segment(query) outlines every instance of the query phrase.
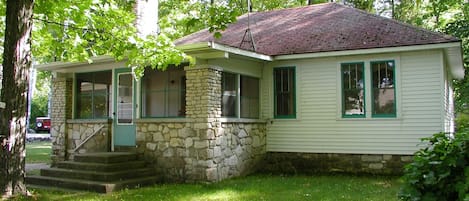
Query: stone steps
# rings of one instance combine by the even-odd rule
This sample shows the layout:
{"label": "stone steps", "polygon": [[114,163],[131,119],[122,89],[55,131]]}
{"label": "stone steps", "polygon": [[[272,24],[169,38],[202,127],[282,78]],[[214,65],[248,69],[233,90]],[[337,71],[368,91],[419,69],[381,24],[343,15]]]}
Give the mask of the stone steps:
{"label": "stone steps", "polygon": [[117,191],[128,188],[138,188],[144,186],[155,184],[160,178],[156,176],[140,178],[130,179],[119,181],[108,182],[90,181],[79,179],[58,178],[54,177],[38,176],[28,176],[26,179],[28,186],[39,188],[57,189],[68,190],[76,190],[89,191],[101,193],[109,193]]}
{"label": "stone steps", "polygon": [[92,191],[102,193],[108,193],[126,188],[135,188],[140,186],[153,184],[159,181],[159,177],[155,175],[154,169],[145,167],[145,162],[137,159],[137,154],[126,152],[108,152],[102,153],[81,154],[74,157],[74,161],[66,161],[57,163],[57,167],[41,169],[40,176],[26,176],[26,184],[33,186],[59,188],[67,189]]}
{"label": "stone steps", "polygon": [[61,162],[57,163],[57,168],[69,169],[84,170],[104,171],[115,171],[131,169],[139,169],[145,167],[145,162],[143,161],[132,161],[117,163],[106,163],[108,164],[100,163],[82,162],[68,161],[63,161],[65,162]]}

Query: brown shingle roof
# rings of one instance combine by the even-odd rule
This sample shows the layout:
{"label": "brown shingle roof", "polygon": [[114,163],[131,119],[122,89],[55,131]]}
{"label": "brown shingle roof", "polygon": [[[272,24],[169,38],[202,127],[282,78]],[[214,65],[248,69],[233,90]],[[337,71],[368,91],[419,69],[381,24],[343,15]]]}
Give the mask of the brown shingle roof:
{"label": "brown shingle roof", "polygon": [[[454,37],[419,28],[390,19],[367,13],[357,9],[334,3],[325,3],[316,5],[249,14],[250,28],[255,42],[256,52],[272,56],[294,54],[363,49],[444,43],[460,41]],[[245,43],[240,47],[248,22],[248,15],[245,14],[223,31],[221,39],[214,39],[212,34],[206,29],[184,37],[176,41],[176,45],[183,45],[211,41],[233,47],[250,50],[252,46]]]}

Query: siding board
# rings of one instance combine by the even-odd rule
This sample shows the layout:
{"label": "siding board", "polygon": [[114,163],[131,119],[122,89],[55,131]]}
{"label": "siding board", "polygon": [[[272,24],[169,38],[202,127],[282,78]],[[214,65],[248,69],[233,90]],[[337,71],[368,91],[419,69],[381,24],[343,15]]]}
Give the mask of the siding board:
{"label": "siding board", "polygon": [[[286,62],[269,64],[263,71],[263,90],[272,90],[272,67],[295,66],[297,70],[297,119],[292,120],[272,119],[273,97],[271,91],[262,93],[270,100],[263,99],[263,116],[270,120],[267,126],[267,151],[284,152],[381,154],[411,154],[419,149],[420,138],[427,137],[436,132],[440,132],[442,128],[442,86],[441,82],[442,62],[441,51],[433,51],[411,52],[397,54],[379,55],[379,60],[388,59],[396,61],[398,118],[371,118],[371,113],[367,113],[365,119],[342,118],[340,111],[341,105],[340,78],[339,67],[341,62],[347,62],[346,58],[335,58],[294,61],[295,65]],[[372,56],[368,55],[362,59],[368,69]],[[371,109],[371,97],[368,93],[365,98],[368,99],[367,111]],[[369,88],[370,84],[365,83],[365,87]],[[355,57],[353,61],[361,61]],[[366,91],[371,92],[371,88]]]}

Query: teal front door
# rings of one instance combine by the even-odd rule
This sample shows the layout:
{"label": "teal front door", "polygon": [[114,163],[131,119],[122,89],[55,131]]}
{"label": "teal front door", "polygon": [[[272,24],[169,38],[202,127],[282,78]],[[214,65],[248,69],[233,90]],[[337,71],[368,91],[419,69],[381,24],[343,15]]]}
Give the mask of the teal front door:
{"label": "teal front door", "polygon": [[134,122],[135,118],[135,82],[130,69],[128,67],[123,69],[116,69],[114,75],[114,98],[113,127],[113,147],[135,147],[136,143],[136,127]]}

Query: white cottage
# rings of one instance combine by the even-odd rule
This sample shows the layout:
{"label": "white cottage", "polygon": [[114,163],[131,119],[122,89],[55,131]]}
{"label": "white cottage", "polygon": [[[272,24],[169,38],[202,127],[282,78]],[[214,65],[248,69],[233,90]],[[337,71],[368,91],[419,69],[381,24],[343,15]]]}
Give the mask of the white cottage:
{"label": "white cottage", "polygon": [[303,7],[255,13],[244,15],[222,32],[222,37],[216,40],[208,30],[200,31],[175,41],[177,46],[196,59],[195,67],[174,67],[164,72],[148,70],[140,81],[133,80],[129,69],[107,57],[94,58],[94,63],[57,63],[40,66],[39,70],[53,71],[55,75],[53,86],[52,111],[53,161],[71,160],[78,153],[114,151],[135,151],[154,167],[158,173],[174,180],[191,181],[216,181],[253,172],[260,165],[268,171],[337,171],[393,174],[401,172],[403,164],[409,162],[413,153],[419,149],[420,139],[441,131],[453,132],[453,104],[451,80],[464,78],[460,40],[451,36],[433,32],[334,3],[327,3]]}

